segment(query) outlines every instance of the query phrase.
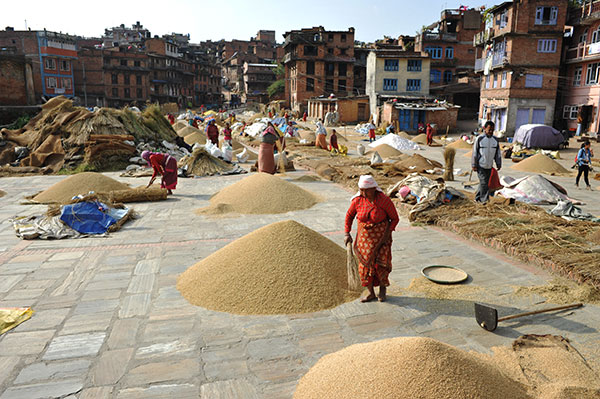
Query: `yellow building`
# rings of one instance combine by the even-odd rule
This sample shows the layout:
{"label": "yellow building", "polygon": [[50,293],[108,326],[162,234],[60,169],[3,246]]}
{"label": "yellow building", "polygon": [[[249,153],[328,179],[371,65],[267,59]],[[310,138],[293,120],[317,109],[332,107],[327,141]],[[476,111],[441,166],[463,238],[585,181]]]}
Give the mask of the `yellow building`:
{"label": "yellow building", "polygon": [[366,93],[369,97],[371,115],[377,113],[377,107],[387,100],[393,98],[409,100],[429,99],[430,75],[430,59],[428,53],[405,51],[400,47],[398,48],[380,48],[372,50],[367,57]]}

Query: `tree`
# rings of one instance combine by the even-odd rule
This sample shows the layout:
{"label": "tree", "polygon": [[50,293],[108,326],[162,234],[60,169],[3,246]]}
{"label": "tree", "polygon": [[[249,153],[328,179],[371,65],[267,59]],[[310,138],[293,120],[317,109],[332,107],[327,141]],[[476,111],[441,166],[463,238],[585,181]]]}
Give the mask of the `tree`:
{"label": "tree", "polygon": [[281,79],[274,82],[267,88],[267,92],[270,98],[272,98],[279,94],[284,92],[285,90],[285,79]]}

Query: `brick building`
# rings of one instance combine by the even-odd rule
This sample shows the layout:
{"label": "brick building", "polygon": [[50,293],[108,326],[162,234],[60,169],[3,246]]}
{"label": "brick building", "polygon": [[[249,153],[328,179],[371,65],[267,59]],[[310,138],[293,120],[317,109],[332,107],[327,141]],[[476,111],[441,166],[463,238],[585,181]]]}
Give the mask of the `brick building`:
{"label": "brick building", "polygon": [[354,28],[350,28],[346,31],[326,31],[323,26],[285,32],[284,36],[285,40],[284,45],[285,55],[283,61],[285,68],[285,100],[293,110],[302,111],[306,108],[308,98],[334,94],[339,97],[345,97],[352,93],[354,85]]}
{"label": "brick building", "polygon": [[378,108],[389,99],[424,100],[429,98],[430,57],[427,53],[408,51],[399,46],[386,45],[382,48],[372,49],[367,58],[367,69],[366,92],[369,97],[370,113],[376,115]]}
{"label": "brick building", "polygon": [[33,84],[33,72],[31,60],[26,58],[23,54],[15,54],[16,50],[13,48],[5,48],[0,48],[0,105],[31,105],[35,103],[35,96]]}
{"label": "brick building", "polygon": [[[440,20],[425,28],[420,34],[415,37],[414,46],[415,51],[429,53],[431,58],[430,83],[430,91],[436,98],[443,99],[460,106],[465,118],[474,118],[477,113],[479,105],[479,83],[474,71],[475,50],[473,46],[473,36],[483,29],[481,12],[477,10],[460,9],[447,9],[442,11]],[[403,43],[408,41],[402,37]]]}
{"label": "brick building", "polygon": [[396,101],[386,101],[382,107],[382,121],[398,127],[402,131],[413,133],[417,133],[419,124],[425,124],[429,123],[436,126],[438,132],[452,131],[456,129],[457,123],[457,117],[460,107],[447,103],[442,105],[433,103],[404,103]]}
{"label": "brick building", "polygon": [[339,115],[339,123],[346,124],[353,124],[368,121],[369,117],[368,109],[369,107],[369,97],[364,96],[338,97],[316,97],[308,100],[308,108],[307,112],[309,118],[318,119],[324,119],[327,113],[336,111]]}
{"label": "brick building", "polygon": [[14,55],[20,55],[25,57],[26,62],[32,66],[32,74],[34,95],[33,102],[42,103],[44,99],[60,95],[72,98],[74,94],[74,80],[72,64],[77,58],[76,37],[48,31],[16,31],[10,27],[0,33],[0,48],[10,48]]}
{"label": "brick building", "polygon": [[352,94],[358,96],[366,94],[366,87],[367,65],[367,59],[370,49],[365,47],[355,47],[354,50],[355,62],[353,66],[353,82]]}
{"label": "brick building", "polygon": [[275,70],[277,68],[277,64],[261,64],[244,62],[243,71],[244,90],[246,94],[246,101],[251,101],[263,103],[268,103],[269,99],[267,89],[276,79]]}
{"label": "brick building", "polygon": [[132,45],[141,47],[146,39],[151,37],[151,32],[138,22],[130,27],[132,28],[127,27],[123,24],[117,27],[106,29],[102,39],[103,47],[107,48]]}
{"label": "brick building", "polygon": [[557,114],[560,128],[576,130],[578,116],[582,117],[583,132],[600,132],[600,83],[599,79],[600,69],[600,0],[587,1],[579,7],[571,9],[568,22],[573,28],[572,36],[565,38],[564,53],[564,59],[566,79],[562,80],[561,90],[563,94]]}
{"label": "brick building", "polygon": [[529,123],[553,124],[561,61],[561,51],[568,4],[568,0],[520,0],[512,2],[505,2],[490,9],[491,18],[486,22],[486,28],[474,37],[477,55],[475,70],[481,77],[481,103],[479,113],[480,124],[489,119],[496,123],[496,129],[512,136],[519,126]]}

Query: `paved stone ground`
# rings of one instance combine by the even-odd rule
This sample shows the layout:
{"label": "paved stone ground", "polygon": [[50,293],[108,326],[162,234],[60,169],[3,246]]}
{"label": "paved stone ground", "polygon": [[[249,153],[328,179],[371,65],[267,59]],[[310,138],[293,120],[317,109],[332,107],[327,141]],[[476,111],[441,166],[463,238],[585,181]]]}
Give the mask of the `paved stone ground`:
{"label": "paved stone ground", "polygon": [[[302,187],[318,192],[327,200],[310,209],[281,215],[260,215],[211,219],[194,215],[193,209],[207,205],[210,195],[244,176],[181,180],[177,194],[166,202],[134,205],[141,218],[126,224],[122,230],[104,238],[89,238],[55,241],[22,241],[15,237],[8,218],[46,210],[44,206],[18,205],[20,198],[43,189],[65,177],[57,176],[0,179],[0,188],[9,194],[0,200],[0,307],[32,306],[36,314],[29,320],[0,337],[0,398],[181,398],[290,398],[298,380],[322,355],[359,342],[399,336],[429,336],[465,349],[488,352],[492,346],[508,344],[522,333],[552,333],[567,336],[591,361],[600,361],[600,354],[592,349],[600,347],[600,311],[596,305],[557,315],[538,316],[504,323],[492,334],[475,325],[471,300],[445,301],[425,298],[404,289],[426,264],[448,264],[460,266],[472,276],[471,284],[485,288],[477,299],[493,305],[503,314],[542,306],[543,297],[513,297],[511,285],[540,284],[550,278],[543,272],[434,228],[411,227],[406,221],[400,223],[394,243],[393,293],[388,303],[347,303],[334,309],[308,314],[272,316],[241,316],[211,311],[188,304],[175,288],[176,277],[187,268],[233,240],[257,228],[279,220],[294,219],[342,244],[343,217],[351,194],[329,182],[300,183]],[[139,186],[141,180],[119,179]],[[288,173],[289,179],[305,172]]]}

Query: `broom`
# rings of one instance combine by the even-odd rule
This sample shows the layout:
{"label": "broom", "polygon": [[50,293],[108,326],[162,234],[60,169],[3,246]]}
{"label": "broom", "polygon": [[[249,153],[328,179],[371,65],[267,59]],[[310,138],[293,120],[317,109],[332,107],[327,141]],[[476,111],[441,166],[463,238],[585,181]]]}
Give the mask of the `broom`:
{"label": "broom", "polygon": [[353,252],[352,243],[348,243],[346,247],[347,249],[347,265],[348,287],[349,291],[362,291],[362,286],[358,271],[358,264]]}
{"label": "broom", "polygon": [[445,171],[443,177],[445,181],[454,181],[453,170],[456,151],[454,148],[446,148],[444,152],[445,167]]}

